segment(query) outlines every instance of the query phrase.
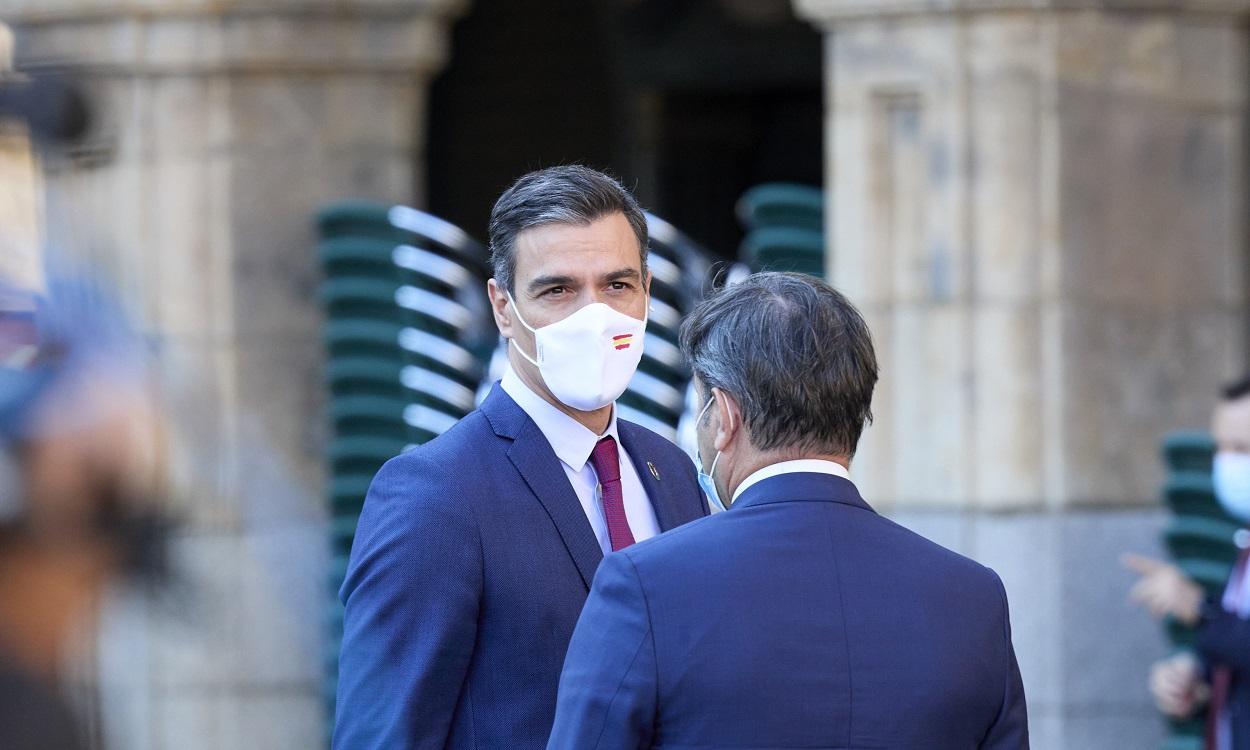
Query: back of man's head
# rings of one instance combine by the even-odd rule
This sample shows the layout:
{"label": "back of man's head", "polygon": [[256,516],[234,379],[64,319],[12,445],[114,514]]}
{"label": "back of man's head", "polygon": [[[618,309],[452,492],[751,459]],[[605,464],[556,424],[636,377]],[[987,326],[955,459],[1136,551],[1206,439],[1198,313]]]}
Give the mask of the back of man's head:
{"label": "back of man's head", "polygon": [[870,335],[862,316],[844,296],[816,278],[792,273],[757,273],[708,297],[690,314],[681,331],[682,349],[706,392],[717,387],[738,401],[750,442],[759,451],[852,457],[865,424],[871,420],[871,399],[879,371]]}

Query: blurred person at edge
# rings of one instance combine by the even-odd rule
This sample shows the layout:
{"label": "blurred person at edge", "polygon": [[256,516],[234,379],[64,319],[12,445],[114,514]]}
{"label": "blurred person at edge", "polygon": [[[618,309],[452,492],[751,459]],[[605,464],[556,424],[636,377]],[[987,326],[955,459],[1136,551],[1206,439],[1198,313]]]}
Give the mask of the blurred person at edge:
{"label": "blurred person at edge", "polygon": [[567,651],[549,750],[668,748],[875,748],[879,750],[1023,750],[1029,746],[1024,690],[1012,647],[1006,590],[995,573],[878,515],[859,495],[848,469],[866,421],[879,371],[870,334],[860,314],[843,296],[818,279],[791,273],[760,273],[711,295],[692,312],[682,327],[681,342],[704,406],[696,422],[701,481],[722,512],[610,555],[603,561]]}
{"label": "blurred person at edge", "polygon": [[502,194],[492,210],[489,230],[495,277],[487,284],[496,324],[509,343],[509,368],[479,408],[436,439],[391,460],[380,469],[368,490],[341,593],[345,609],[333,746],[342,750],[474,748],[540,750],[548,740],[563,654],[603,555],[707,514],[690,458],[663,437],[617,417],[615,404],[639,365],[649,302],[646,219],[634,198],[611,177],[583,167],[565,166],[528,173]]}
{"label": "blurred person at edge", "polygon": [[66,665],[69,648],[96,616],[101,595],[109,584],[127,579],[153,583],[164,576],[164,544],[169,528],[160,501],[164,473],[162,423],[149,392],[137,340],[130,335],[119,312],[96,289],[55,280],[33,313],[0,312],[0,748],[7,750],[69,750],[85,746],[80,723],[61,692],[59,676]]}
{"label": "blurred person at edge", "polygon": [[[1168,716],[1180,719],[1189,718],[1206,709],[1206,750],[1250,750],[1250,577],[1247,564],[1250,552],[1244,544],[1221,598],[1206,597],[1202,588],[1173,564],[1132,554],[1124,556],[1125,565],[1142,576],[1129,595],[1157,617],[1171,616],[1182,623],[1196,628],[1195,654],[1183,652],[1157,662],[1151,669],[1150,688],[1159,709]],[[1215,494],[1226,512],[1244,524],[1250,524],[1250,376],[1228,386],[1214,412],[1212,429],[1217,451],[1214,462],[1213,479]]]}

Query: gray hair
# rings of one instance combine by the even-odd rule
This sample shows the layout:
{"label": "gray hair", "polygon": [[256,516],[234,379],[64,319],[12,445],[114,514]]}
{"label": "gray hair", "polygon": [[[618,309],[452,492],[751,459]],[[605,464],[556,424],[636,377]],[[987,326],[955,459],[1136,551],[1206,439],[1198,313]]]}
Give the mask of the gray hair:
{"label": "gray hair", "polygon": [[681,346],[705,392],[700,394],[706,401],[712,388],[719,388],[739,402],[750,443],[760,450],[790,450],[852,457],[865,424],[871,422],[871,399],[879,372],[869,331],[860,313],[842,294],[815,278],[793,273],[758,273],[716,292],[700,303],[681,327]]}
{"label": "gray hair", "polygon": [[639,243],[641,271],[645,280],[647,265],[648,233],[646,219],[634,196],[612,177],[587,167],[570,165],[553,167],[528,173],[519,179],[499,197],[492,210],[489,225],[489,237],[494,277],[497,283],[510,292],[515,292],[515,242],[518,235],[527,229],[552,224],[586,225],[606,215],[623,213]]}

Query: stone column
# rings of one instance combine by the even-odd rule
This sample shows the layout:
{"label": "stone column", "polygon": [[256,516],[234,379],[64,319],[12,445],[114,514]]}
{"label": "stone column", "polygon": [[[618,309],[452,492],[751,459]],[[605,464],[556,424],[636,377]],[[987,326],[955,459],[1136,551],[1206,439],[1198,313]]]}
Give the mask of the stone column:
{"label": "stone column", "polygon": [[[35,156],[27,129],[19,122],[0,119],[0,314],[29,312],[33,309],[35,296],[43,291],[44,283],[39,242],[41,231],[41,183],[38,176]],[[8,27],[0,22],[0,82],[13,77],[13,35]]]}
{"label": "stone column", "polygon": [[1163,734],[1145,687],[1148,664],[1165,653],[1157,627],[1124,602],[1131,579],[1115,562],[1122,550],[1157,551],[1160,483],[1159,439],[1170,429],[1204,427],[1219,383],[1241,372],[1246,360],[1245,142],[1247,78],[1246,2],[1021,2],[794,0],[798,11],[826,32],[828,230],[832,281],[862,307],[875,334],[883,368],[874,424],[867,432],[853,474],[871,502],[945,544],[997,568],[1008,587],[1037,748],[1152,747]]}
{"label": "stone column", "polygon": [[102,652],[106,730],[116,747],[314,747],[324,741],[320,697],[322,616],[327,599],[322,481],[325,434],[314,210],[327,201],[349,197],[421,203],[425,90],[446,57],[450,22],[468,3],[460,0],[0,0],[0,15],[17,33],[19,66],[55,61],[80,65],[101,117],[90,140],[47,168],[48,237],[54,252],[87,258],[111,272],[147,328],[170,386],[170,411],[181,427],[180,467],[194,489],[184,506],[191,523],[178,549],[199,583],[183,618],[118,606]]}

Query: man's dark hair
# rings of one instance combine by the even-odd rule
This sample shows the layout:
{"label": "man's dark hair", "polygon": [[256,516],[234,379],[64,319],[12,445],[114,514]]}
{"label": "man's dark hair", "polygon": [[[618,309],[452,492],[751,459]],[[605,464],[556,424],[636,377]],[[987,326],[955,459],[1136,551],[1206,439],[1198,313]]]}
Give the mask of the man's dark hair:
{"label": "man's dark hair", "polygon": [[642,210],[633,195],[612,177],[587,167],[571,165],[547,168],[524,175],[501,195],[492,209],[489,225],[489,237],[494,277],[497,283],[510,292],[514,292],[516,260],[515,255],[515,238],[526,229],[552,224],[587,225],[602,217],[621,212],[628,221],[639,244],[642,276],[646,277],[648,242],[647,223]]}
{"label": "man's dark hair", "polygon": [[1250,394],[1250,374],[1224,386],[1222,390],[1223,400],[1229,402],[1238,400]]}
{"label": "man's dark hair", "polygon": [[871,399],[879,372],[869,331],[858,310],[841,294],[816,278],[794,273],[758,273],[716,292],[700,303],[681,327],[681,345],[693,371],[703,383],[703,399],[710,398],[710,388],[719,388],[739,401],[751,443],[760,450],[786,449],[852,457],[865,424],[871,421]]}

